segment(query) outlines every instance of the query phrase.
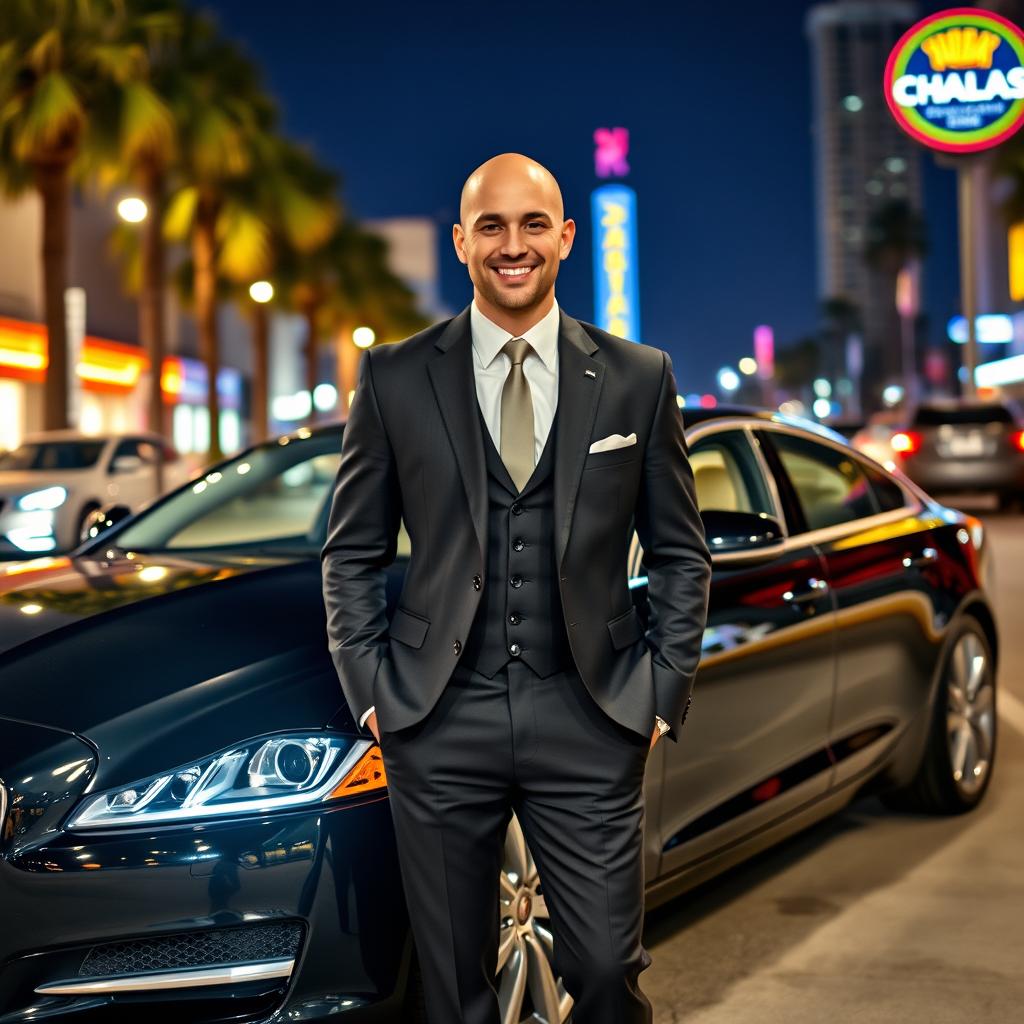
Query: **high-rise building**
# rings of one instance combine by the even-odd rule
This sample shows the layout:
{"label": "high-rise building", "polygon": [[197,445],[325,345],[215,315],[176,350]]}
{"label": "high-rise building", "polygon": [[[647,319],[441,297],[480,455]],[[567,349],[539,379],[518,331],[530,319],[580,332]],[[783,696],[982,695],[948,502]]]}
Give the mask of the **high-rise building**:
{"label": "high-rise building", "polygon": [[917,4],[903,0],[835,0],[810,7],[805,19],[805,30],[812,50],[813,140],[815,167],[818,272],[818,293],[821,301],[842,298],[855,305],[862,327],[863,354],[845,353],[839,364],[857,373],[858,363],[863,365],[862,397],[870,404],[887,384],[901,375],[901,324],[896,310],[894,270],[874,270],[865,258],[873,217],[894,200],[903,200],[916,212],[922,209],[921,146],[899,128],[886,105],[882,82],[887,58],[900,37],[918,18]]}

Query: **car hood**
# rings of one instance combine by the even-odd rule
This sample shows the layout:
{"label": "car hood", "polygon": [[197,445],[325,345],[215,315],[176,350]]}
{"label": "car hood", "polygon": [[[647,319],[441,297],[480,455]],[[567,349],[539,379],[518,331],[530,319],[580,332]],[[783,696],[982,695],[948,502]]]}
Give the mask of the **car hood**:
{"label": "car hood", "polygon": [[8,470],[0,472],[0,495],[20,495],[54,485],[69,486],[74,483],[76,476],[82,476],[83,470]]}
{"label": "car hood", "polygon": [[34,723],[85,737],[101,751],[97,786],[132,780],[205,755],[249,737],[291,728],[321,728],[327,723],[354,730],[328,649],[319,560],[211,564],[184,558],[135,554],[130,558],[47,558],[0,567],[0,717]]}

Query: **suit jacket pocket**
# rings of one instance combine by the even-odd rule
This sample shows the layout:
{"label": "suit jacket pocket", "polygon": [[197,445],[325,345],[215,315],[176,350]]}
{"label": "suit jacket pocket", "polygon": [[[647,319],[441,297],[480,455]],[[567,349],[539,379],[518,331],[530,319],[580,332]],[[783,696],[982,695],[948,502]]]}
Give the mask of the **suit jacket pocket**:
{"label": "suit jacket pocket", "polygon": [[421,647],[430,624],[429,620],[397,606],[389,626],[389,636],[405,644],[415,648]]}
{"label": "suit jacket pocket", "polygon": [[644,636],[644,630],[635,606],[631,606],[627,612],[608,621],[607,626],[611,636],[613,648],[621,649],[640,639]]}

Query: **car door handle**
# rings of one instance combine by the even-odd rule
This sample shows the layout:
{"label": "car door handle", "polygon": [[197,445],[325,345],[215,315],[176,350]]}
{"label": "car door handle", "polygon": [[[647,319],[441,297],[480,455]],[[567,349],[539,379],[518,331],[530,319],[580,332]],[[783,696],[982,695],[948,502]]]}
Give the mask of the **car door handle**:
{"label": "car door handle", "polygon": [[915,556],[910,553],[905,554],[901,562],[905,568],[916,567],[922,567],[936,562],[939,557],[937,550],[933,547],[928,546],[923,548],[919,554]]}
{"label": "car door handle", "polygon": [[806,582],[805,587],[799,590],[787,590],[782,596],[784,601],[794,605],[801,603],[818,599],[826,595],[829,590],[829,585],[826,580],[814,577],[810,577]]}

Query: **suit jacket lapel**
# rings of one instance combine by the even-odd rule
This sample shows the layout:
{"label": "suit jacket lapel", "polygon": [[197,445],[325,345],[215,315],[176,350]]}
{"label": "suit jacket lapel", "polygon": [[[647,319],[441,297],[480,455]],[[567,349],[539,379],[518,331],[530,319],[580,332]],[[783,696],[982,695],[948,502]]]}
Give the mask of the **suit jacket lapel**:
{"label": "suit jacket lapel", "polygon": [[487,531],[487,500],[485,456],[477,411],[478,404],[473,368],[473,358],[469,310],[468,306],[452,320],[434,343],[440,354],[428,362],[427,367],[438,405],[442,414],[463,482],[483,561],[486,557]]}
{"label": "suit jacket lapel", "polygon": [[[559,340],[558,397],[554,476],[554,521],[556,525],[556,563],[561,566],[568,540],[573,513],[584,463],[588,450],[602,386],[605,368],[600,359],[592,357],[600,348],[575,320],[561,311],[560,316]],[[594,376],[587,375],[586,371],[592,371]]]}
{"label": "suit jacket lapel", "polygon": [[[557,564],[561,564],[566,548],[579,485],[603,383],[604,364],[592,355],[600,348],[575,320],[561,311],[558,342],[559,355],[557,425],[554,458],[554,513]],[[486,559],[487,531],[487,498],[485,454],[477,410],[469,306],[452,319],[434,344],[440,354],[427,363],[428,372],[462,478],[482,558]]]}

